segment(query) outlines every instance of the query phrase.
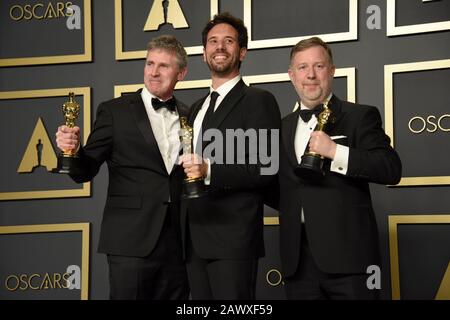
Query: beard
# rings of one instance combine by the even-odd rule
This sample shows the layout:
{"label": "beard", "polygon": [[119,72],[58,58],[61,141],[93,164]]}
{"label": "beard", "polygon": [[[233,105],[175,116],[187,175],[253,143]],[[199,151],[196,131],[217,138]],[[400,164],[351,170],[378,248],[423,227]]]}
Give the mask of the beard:
{"label": "beard", "polygon": [[233,57],[229,60],[219,63],[215,62],[212,56],[211,58],[207,59],[207,64],[210,70],[211,71],[215,74],[219,76],[225,76],[239,69],[239,60],[234,57]]}

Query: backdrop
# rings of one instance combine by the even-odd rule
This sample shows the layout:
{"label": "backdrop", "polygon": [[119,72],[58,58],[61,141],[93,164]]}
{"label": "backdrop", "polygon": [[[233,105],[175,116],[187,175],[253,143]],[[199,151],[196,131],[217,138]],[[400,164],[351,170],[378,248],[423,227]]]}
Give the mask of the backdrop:
{"label": "backdrop", "polygon": [[[343,99],[376,106],[384,117],[384,125],[403,161],[403,177],[398,187],[371,185],[382,250],[380,273],[369,269],[368,273],[380,281],[382,298],[387,299],[450,299],[450,169],[449,164],[450,142],[450,0],[359,0],[276,0],[113,0],[91,1],[6,0],[0,2],[0,137],[1,145],[0,182],[0,299],[107,299],[109,290],[106,257],[96,252],[107,185],[107,170],[104,165],[92,183],[76,184],[66,176],[48,173],[56,164],[57,150],[53,135],[63,120],[61,108],[71,91],[82,108],[77,123],[82,129],[82,138],[86,139],[91,129],[98,103],[142,87],[146,43],[154,36],[167,33],[176,35],[187,48],[189,69],[186,80],[178,84],[176,96],[190,105],[208,91],[209,71],[202,59],[201,30],[213,13],[228,11],[243,19],[249,31],[249,51],[241,69],[245,81],[250,85],[264,88],[276,95],[283,117],[291,112],[296,102],[296,94],[288,80],[287,71],[290,48],[302,38],[318,35],[331,44],[337,69],[334,92]],[[257,299],[284,299],[278,244],[278,213],[266,207],[264,214],[266,253],[259,266]]]}

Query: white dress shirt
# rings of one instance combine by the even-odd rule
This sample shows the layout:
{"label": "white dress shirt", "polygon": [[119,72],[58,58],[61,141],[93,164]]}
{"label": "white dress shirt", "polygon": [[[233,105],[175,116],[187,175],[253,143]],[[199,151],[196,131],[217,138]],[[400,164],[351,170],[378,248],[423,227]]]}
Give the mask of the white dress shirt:
{"label": "white dress shirt", "polygon": [[141,95],[151,126],[168,174],[172,171],[173,167],[177,160],[179,153],[180,144],[179,131],[180,129],[179,116],[177,111],[172,112],[165,108],[161,108],[155,111],[152,105],[151,99],[156,97],[148,91],[146,87],[144,87],[141,93]]}
{"label": "white dress shirt", "polygon": [[[198,150],[202,144],[199,144],[198,137],[200,131],[201,133],[202,124],[204,117],[209,106],[210,100],[210,96],[209,94],[203,103],[201,108],[198,113],[194,121],[194,125],[193,129],[194,135],[193,139],[194,139],[196,149],[195,150],[197,154],[201,154],[201,150]],[[239,75],[234,78],[226,82],[214,90],[211,86],[210,93],[216,91],[219,95],[216,101],[214,111],[215,112],[218,108],[225,97],[231,90],[241,79],[241,75]],[[208,165],[207,175],[204,181],[206,185],[210,185],[211,173],[211,165],[209,159],[205,159]]]}
{"label": "white dress shirt", "polygon": [[[301,163],[301,158],[305,151],[309,142],[310,136],[314,130],[318,122],[317,117],[313,114],[311,118],[306,124],[299,115],[298,119],[294,143],[295,153],[298,163]],[[345,175],[348,169],[349,147],[338,144],[336,144],[336,152],[334,158],[331,163],[330,170],[337,173]],[[308,109],[302,102],[300,106],[301,110]],[[304,215],[302,207],[301,217],[301,221],[304,222]],[[331,99],[332,94],[329,95],[328,99]]]}

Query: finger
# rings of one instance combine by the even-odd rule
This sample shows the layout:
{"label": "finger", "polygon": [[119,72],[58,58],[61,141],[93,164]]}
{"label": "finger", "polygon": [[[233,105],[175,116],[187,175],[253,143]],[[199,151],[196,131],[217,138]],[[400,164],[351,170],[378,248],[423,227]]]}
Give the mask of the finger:
{"label": "finger", "polygon": [[185,162],[190,165],[194,165],[196,164],[195,155],[193,154],[190,154],[186,155],[186,157]]}
{"label": "finger", "polygon": [[72,133],[79,134],[80,130],[80,128],[76,126],[71,128],[67,127],[69,126],[63,125],[58,128],[58,131],[60,131],[64,133]]}
{"label": "finger", "polygon": [[311,143],[310,141],[309,146],[309,151],[312,152],[317,152],[316,145],[315,143]]}
{"label": "finger", "polygon": [[202,167],[200,165],[196,165],[191,168],[191,173],[196,176],[194,177],[198,177],[202,176],[202,169],[201,171]]}
{"label": "finger", "polygon": [[59,145],[58,143],[58,148],[62,150],[74,150],[76,149],[76,145],[74,144],[64,143],[60,143]]}
{"label": "finger", "polygon": [[63,125],[59,127],[59,128],[62,133],[67,133],[72,131],[72,128],[67,127],[69,126]]}
{"label": "finger", "polygon": [[58,142],[65,143],[78,144],[80,141],[79,137],[75,135],[71,134],[58,134],[56,138],[57,143]]}
{"label": "finger", "polygon": [[183,154],[180,158],[180,163],[189,163],[191,162],[190,158],[191,160],[191,154]]}
{"label": "finger", "polygon": [[203,158],[196,154],[195,154],[193,158],[193,160],[192,158],[194,164],[199,165],[203,163]]}
{"label": "finger", "polygon": [[185,162],[182,163],[183,168],[188,169],[192,167],[192,164]]}

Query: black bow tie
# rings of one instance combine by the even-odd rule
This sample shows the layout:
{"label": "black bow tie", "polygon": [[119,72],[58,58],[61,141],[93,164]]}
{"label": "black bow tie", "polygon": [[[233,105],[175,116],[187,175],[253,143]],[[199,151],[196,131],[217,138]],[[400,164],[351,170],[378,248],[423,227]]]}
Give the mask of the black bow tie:
{"label": "black bow tie", "polygon": [[308,123],[311,118],[313,114],[317,117],[324,109],[323,105],[322,104],[312,109],[304,109],[300,110],[300,116],[305,123]]}
{"label": "black bow tie", "polygon": [[172,111],[172,112],[176,110],[176,101],[173,97],[168,100],[164,101],[162,101],[156,98],[152,98],[152,105],[155,111],[161,108],[166,108],[170,111]]}

